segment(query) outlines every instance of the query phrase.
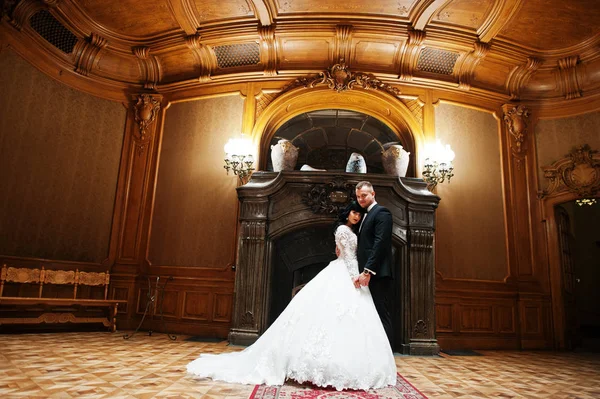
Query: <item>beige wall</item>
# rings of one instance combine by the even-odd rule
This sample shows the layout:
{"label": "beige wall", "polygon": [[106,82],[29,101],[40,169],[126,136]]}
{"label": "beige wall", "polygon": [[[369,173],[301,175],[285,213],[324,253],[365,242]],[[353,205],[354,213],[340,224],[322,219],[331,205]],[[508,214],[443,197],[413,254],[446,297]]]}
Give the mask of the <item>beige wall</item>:
{"label": "beige wall", "polygon": [[107,258],[126,114],[126,110],[121,104],[101,99],[70,88],[43,74],[10,50],[4,48],[0,53],[0,149],[0,180],[1,184],[0,209],[0,255],[6,255],[64,260],[100,262]]}
{"label": "beige wall", "polygon": [[445,144],[450,144],[456,154],[455,165],[455,176],[450,183],[438,184],[437,193],[441,198],[436,221],[436,268],[446,278],[472,279],[502,281],[508,274],[507,248],[505,236],[504,207],[502,188],[502,176],[499,131],[499,123],[491,113],[443,103],[435,107],[436,136]]}
{"label": "beige wall", "polygon": [[158,176],[150,242],[149,257],[152,264],[222,268],[233,261],[238,203],[236,189],[237,177],[227,176],[223,166],[223,148],[228,139],[240,135],[243,112],[243,99],[237,95],[174,104],[167,110],[159,162]]}
{"label": "beige wall", "polygon": [[538,179],[540,186],[540,190],[547,186],[543,174],[539,168],[550,165],[562,158],[570,152],[573,147],[579,146],[585,144],[589,144],[593,150],[600,150],[600,111],[598,111],[567,118],[555,119],[543,119],[538,121],[535,129],[535,133],[538,167]]}

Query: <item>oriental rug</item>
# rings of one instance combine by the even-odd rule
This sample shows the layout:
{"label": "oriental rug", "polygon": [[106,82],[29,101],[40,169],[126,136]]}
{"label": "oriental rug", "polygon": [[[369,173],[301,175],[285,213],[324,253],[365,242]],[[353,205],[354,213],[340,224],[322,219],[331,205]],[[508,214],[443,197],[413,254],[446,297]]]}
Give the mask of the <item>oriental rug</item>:
{"label": "oriental rug", "polygon": [[396,385],[380,389],[367,391],[358,391],[352,390],[338,391],[333,388],[324,388],[318,387],[308,384],[299,384],[292,382],[288,382],[282,386],[276,386],[256,385],[249,399],[428,399],[423,394],[398,373]]}

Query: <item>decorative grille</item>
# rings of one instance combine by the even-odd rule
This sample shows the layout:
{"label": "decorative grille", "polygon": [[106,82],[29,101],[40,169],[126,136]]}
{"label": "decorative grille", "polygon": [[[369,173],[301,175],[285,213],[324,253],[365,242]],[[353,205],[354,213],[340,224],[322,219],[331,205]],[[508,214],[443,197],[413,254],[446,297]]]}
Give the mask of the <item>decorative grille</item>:
{"label": "decorative grille", "polygon": [[238,44],[218,46],[214,47],[218,65],[219,68],[226,68],[250,65],[257,65],[260,61],[260,49],[258,43],[246,43],[242,44]]}
{"label": "decorative grille", "polygon": [[421,52],[418,60],[417,69],[424,72],[436,73],[437,74],[451,75],[455,64],[459,56],[459,53],[451,52],[433,48],[424,48]]}
{"label": "decorative grille", "polygon": [[78,40],[76,36],[64,26],[47,10],[41,10],[30,17],[30,26],[41,36],[47,41],[54,46],[65,53],[70,54]]}

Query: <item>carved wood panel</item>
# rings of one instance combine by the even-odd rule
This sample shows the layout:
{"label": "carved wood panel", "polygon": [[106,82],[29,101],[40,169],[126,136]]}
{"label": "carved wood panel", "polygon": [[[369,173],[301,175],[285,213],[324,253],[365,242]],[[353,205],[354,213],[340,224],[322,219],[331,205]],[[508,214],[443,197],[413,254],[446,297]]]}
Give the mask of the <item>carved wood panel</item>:
{"label": "carved wood panel", "polygon": [[200,292],[184,291],[183,310],[182,319],[205,321],[210,321],[212,314],[212,296],[207,292]]}

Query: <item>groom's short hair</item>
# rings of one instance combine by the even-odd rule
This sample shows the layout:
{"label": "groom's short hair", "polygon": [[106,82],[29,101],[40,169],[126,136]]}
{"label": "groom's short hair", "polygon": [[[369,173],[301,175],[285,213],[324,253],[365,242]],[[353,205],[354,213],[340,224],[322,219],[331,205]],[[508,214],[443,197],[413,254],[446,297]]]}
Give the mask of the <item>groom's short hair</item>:
{"label": "groom's short hair", "polygon": [[373,185],[368,181],[360,181],[356,186],[356,190],[359,190],[363,188],[364,187],[366,187],[372,191],[373,191]]}

